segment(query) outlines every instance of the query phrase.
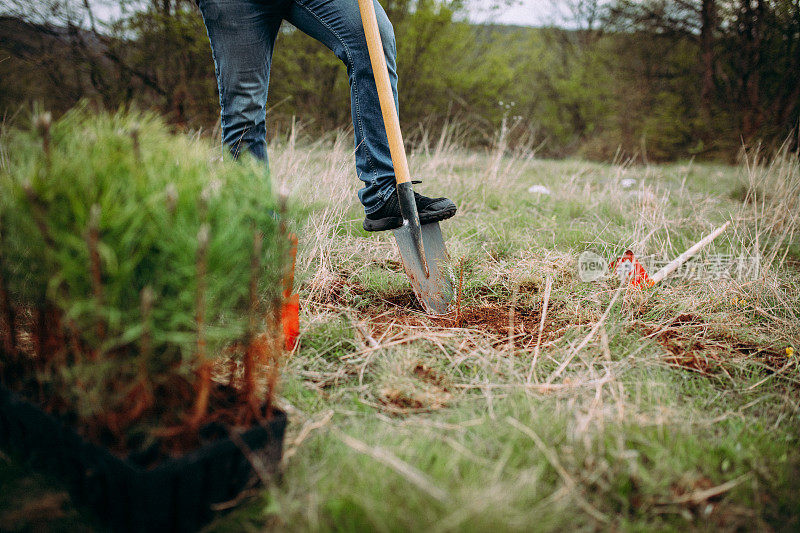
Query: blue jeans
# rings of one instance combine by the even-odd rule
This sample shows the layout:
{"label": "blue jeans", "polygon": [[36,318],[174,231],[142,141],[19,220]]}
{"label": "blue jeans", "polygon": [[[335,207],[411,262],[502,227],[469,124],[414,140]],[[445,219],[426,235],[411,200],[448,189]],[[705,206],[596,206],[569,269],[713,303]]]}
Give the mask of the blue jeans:
{"label": "blue jeans", "polygon": [[[267,160],[265,118],[270,67],[274,45],[282,20],[286,20],[299,29],[323,43],[346,65],[350,85],[352,118],[355,136],[355,159],[358,176],[366,185],[357,193],[367,215],[378,210],[394,191],[395,184],[393,167],[357,1],[353,0],[199,0],[198,4],[205,23],[212,50],[220,97],[223,144],[229,147],[235,158],[244,147],[259,159]],[[396,49],[393,28],[380,4],[375,0],[375,9],[396,104],[397,102]]]}

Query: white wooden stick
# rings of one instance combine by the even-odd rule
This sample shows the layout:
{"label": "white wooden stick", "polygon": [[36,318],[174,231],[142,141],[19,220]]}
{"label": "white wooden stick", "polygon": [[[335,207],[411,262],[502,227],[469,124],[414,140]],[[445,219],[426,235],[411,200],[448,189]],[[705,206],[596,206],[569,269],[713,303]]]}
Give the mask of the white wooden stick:
{"label": "white wooden stick", "polygon": [[652,284],[655,284],[661,281],[676,270],[688,260],[695,255],[723,232],[725,231],[730,224],[730,220],[722,226],[716,229],[711,233],[707,235],[675,259],[666,265],[651,277]]}
{"label": "white wooden stick", "polygon": [[534,373],[540,350],[543,331],[544,326],[547,314],[552,285],[552,276],[548,275],[546,279],[546,283],[543,306],[538,333],[537,344],[535,348],[530,370],[525,383],[530,383]]}

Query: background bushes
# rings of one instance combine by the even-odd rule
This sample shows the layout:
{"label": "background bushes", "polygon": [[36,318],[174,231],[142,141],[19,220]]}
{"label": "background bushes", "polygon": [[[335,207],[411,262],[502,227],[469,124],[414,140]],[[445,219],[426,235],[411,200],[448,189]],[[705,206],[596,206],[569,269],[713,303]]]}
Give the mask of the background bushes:
{"label": "background bushes", "polygon": [[[742,147],[762,141],[773,147],[790,137],[794,147],[800,109],[800,6],[793,0],[563,0],[559,3],[569,15],[556,26],[539,28],[469,24],[467,6],[459,0],[391,0],[383,2],[397,35],[401,120],[411,142],[422,142],[426,130],[436,135],[445,124],[462,124],[462,140],[473,146],[491,144],[504,118],[510,130],[509,143],[537,148],[543,156],[581,155],[605,160],[617,154],[655,160],[689,157],[732,159]],[[219,113],[211,53],[200,14],[191,0],[115,0],[111,5],[125,8],[112,24],[102,24],[83,2],[47,0],[11,0],[7,17],[0,20],[0,109],[11,115],[34,100],[59,113],[87,96],[112,109],[131,101],[164,114],[173,125],[193,129],[214,129]],[[297,117],[312,134],[350,125],[348,86],[345,69],[329,50],[286,23],[277,42],[270,87],[269,134],[274,136]]]}

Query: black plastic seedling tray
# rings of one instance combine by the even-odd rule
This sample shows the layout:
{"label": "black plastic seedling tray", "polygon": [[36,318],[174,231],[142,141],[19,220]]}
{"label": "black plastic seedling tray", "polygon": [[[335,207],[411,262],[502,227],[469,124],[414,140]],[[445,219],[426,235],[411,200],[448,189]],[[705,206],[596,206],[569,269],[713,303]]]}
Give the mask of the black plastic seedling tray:
{"label": "black plastic seedling tray", "polygon": [[[74,498],[91,506],[114,531],[195,531],[212,517],[212,505],[233,499],[255,477],[252,465],[240,448],[228,437],[218,438],[180,457],[166,459],[147,469],[137,457],[121,457],[84,439],[60,419],[46,412],[0,385],[0,446],[21,454],[37,467],[54,473],[65,479]],[[267,424],[255,426],[241,433],[240,437],[250,450],[257,453],[265,466],[275,472],[281,457],[283,437],[287,421],[285,413],[273,409],[273,416]]]}

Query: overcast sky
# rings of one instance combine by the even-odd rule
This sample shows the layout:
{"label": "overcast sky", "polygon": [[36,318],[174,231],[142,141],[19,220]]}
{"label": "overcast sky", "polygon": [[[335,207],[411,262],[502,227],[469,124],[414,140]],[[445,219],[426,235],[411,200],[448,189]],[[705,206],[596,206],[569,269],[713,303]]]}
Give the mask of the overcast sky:
{"label": "overcast sky", "polygon": [[476,22],[492,22],[502,24],[529,25],[536,26],[548,25],[560,22],[560,8],[564,4],[563,0],[514,0],[510,6],[492,10],[486,8],[494,2],[485,0],[474,0],[470,4],[470,19]]}

